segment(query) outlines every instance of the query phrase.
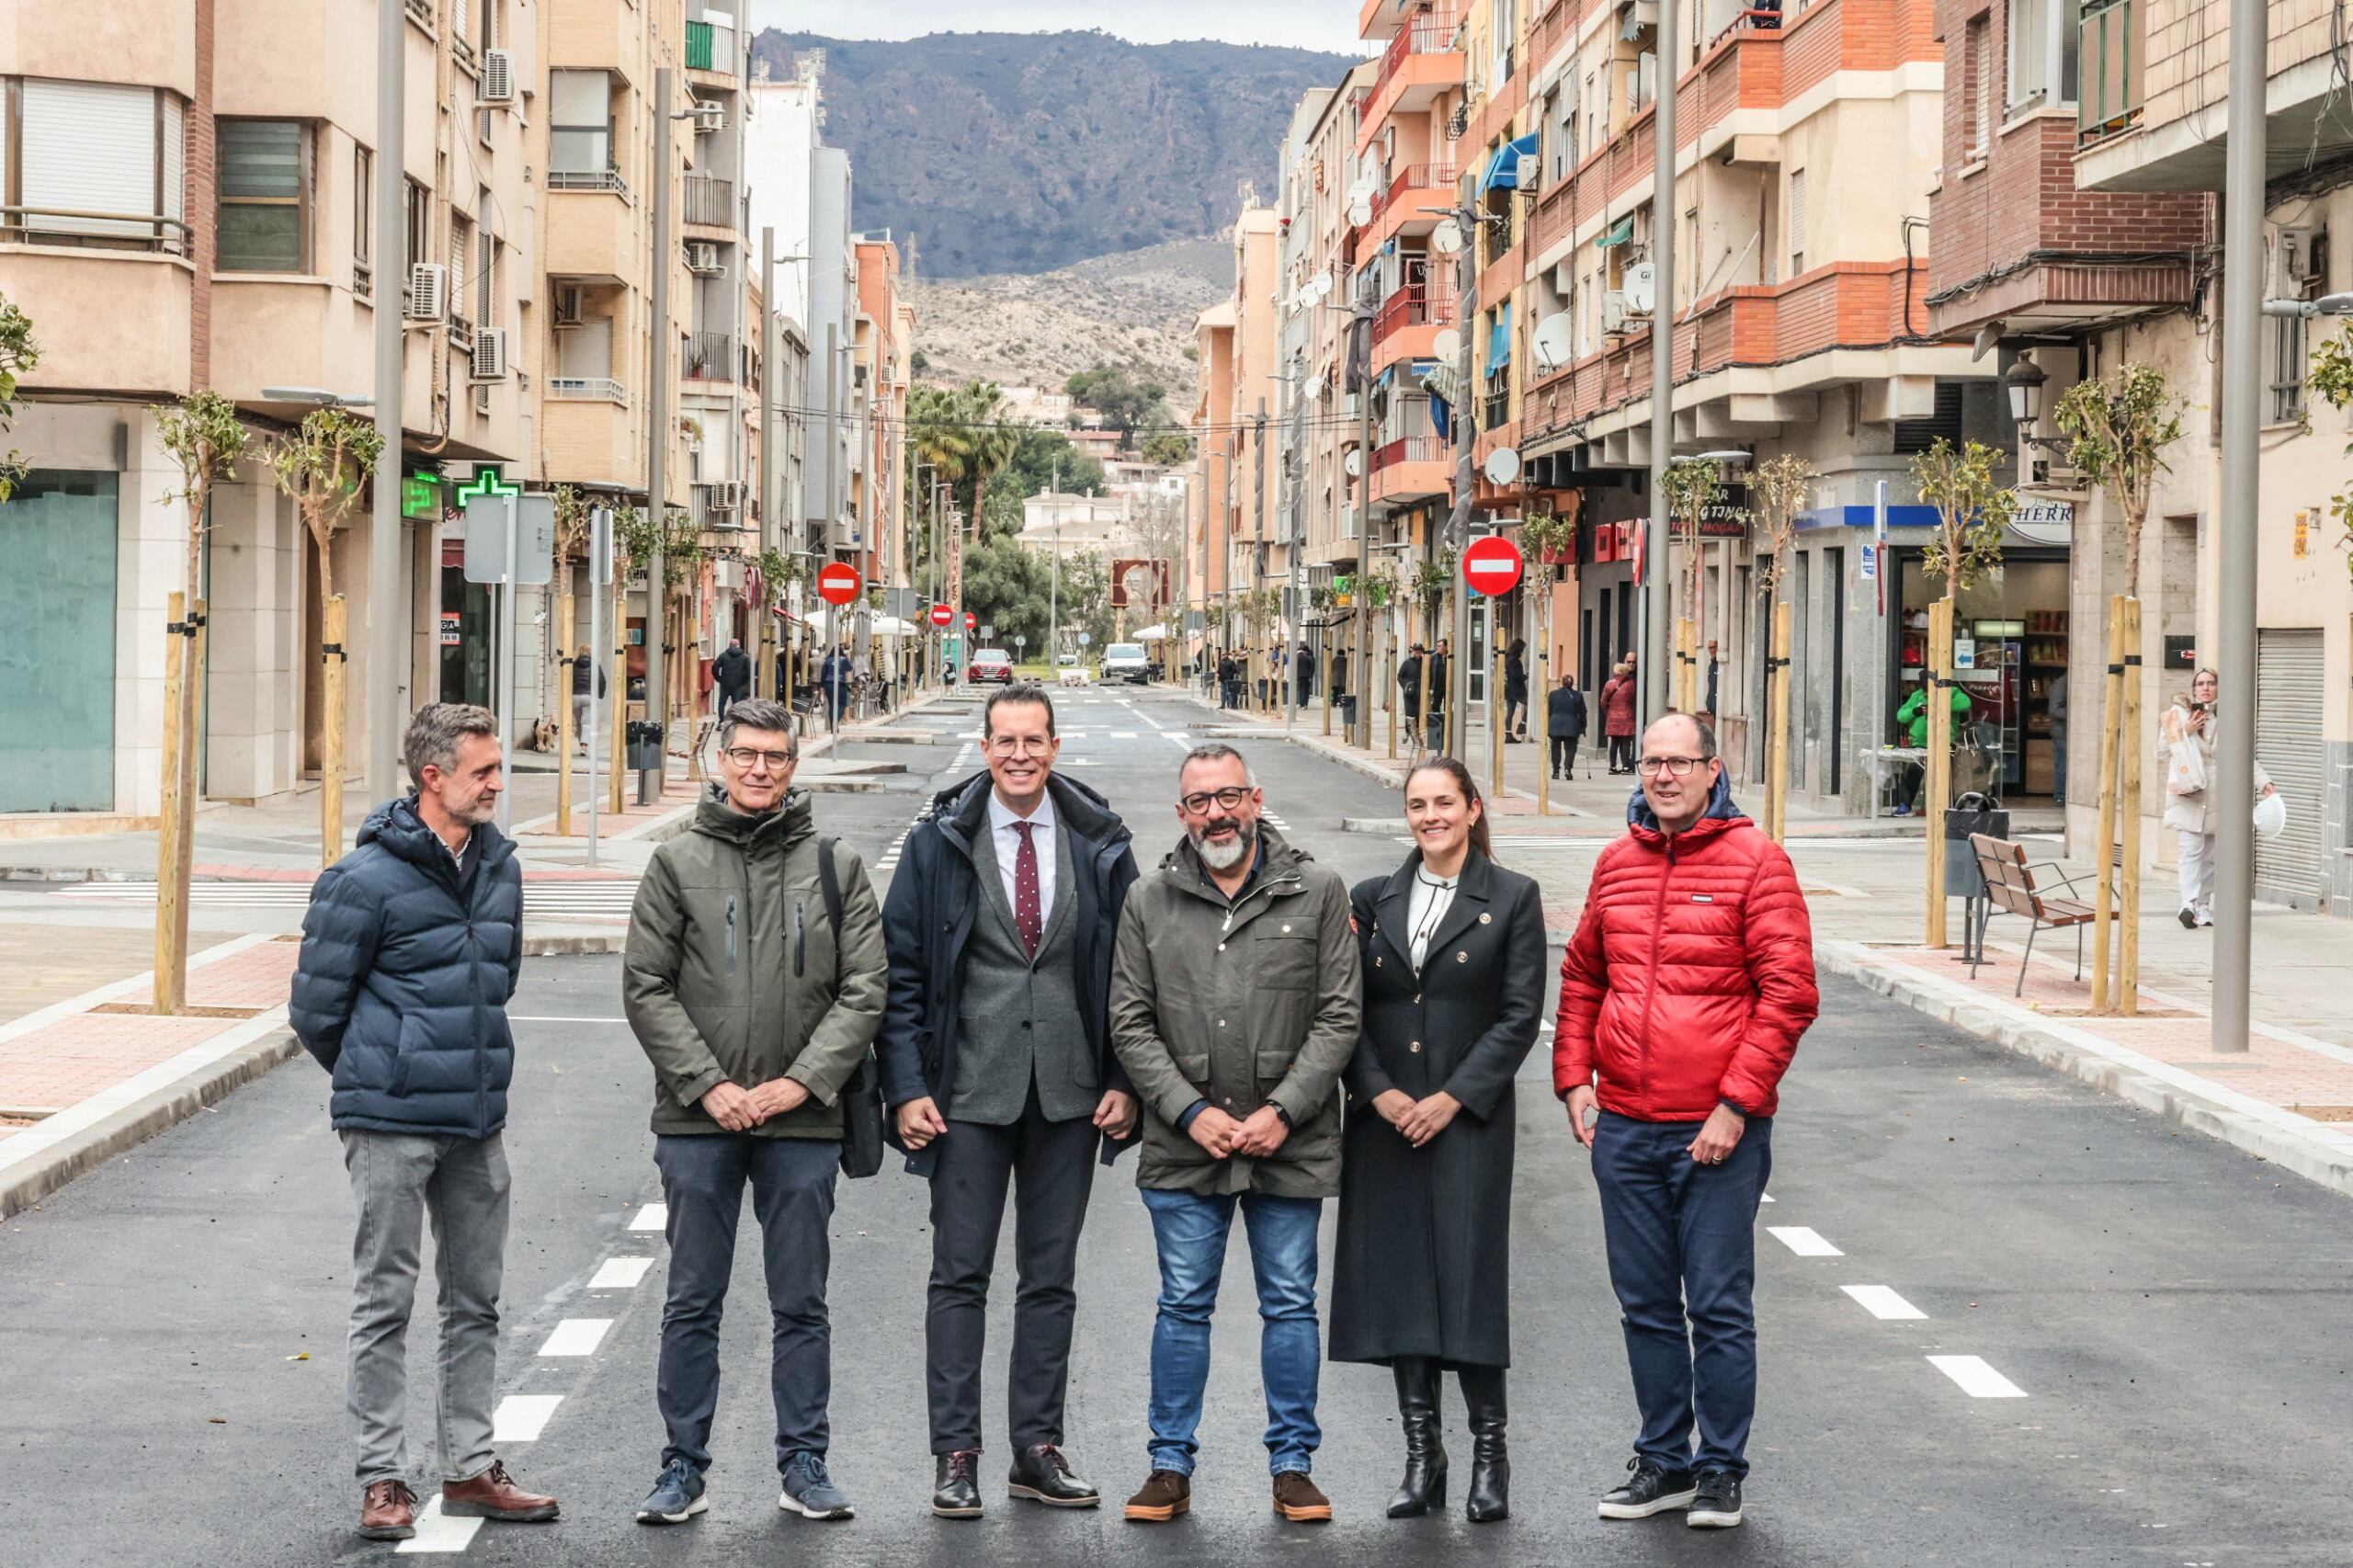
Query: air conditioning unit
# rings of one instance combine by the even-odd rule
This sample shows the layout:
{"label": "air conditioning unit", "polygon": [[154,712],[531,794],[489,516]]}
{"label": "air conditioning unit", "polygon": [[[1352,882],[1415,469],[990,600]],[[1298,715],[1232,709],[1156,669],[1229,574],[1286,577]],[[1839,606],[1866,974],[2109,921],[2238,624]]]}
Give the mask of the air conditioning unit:
{"label": "air conditioning unit", "polygon": [[504,381],[507,375],[507,329],[482,327],[475,330],[471,358],[470,379],[476,383]]}
{"label": "air conditioning unit", "polygon": [[511,104],[516,97],[512,51],[501,49],[492,49],[483,51],[478,81],[478,101],[488,104]]}
{"label": "air conditioning unit", "polygon": [[584,324],[583,290],[579,284],[557,284],[552,288],[551,303],[552,313],[551,326],[556,329],[576,328]]}
{"label": "air conditioning unit", "polygon": [[2272,252],[2273,272],[2271,293],[2273,297],[2301,297],[2305,291],[2305,285],[2318,281],[2325,266],[2325,231],[2308,226],[2279,229]]}
{"label": "air conditioning unit", "polygon": [[686,245],[687,265],[690,272],[704,276],[717,276],[723,270],[717,243],[705,241],[690,241]]}
{"label": "air conditioning unit", "polygon": [[712,134],[723,130],[725,125],[725,111],[722,104],[699,100],[692,108],[693,129],[697,134]]}
{"label": "air conditioning unit", "polygon": [[744,502],[745,484],[739,481],[725,481],[712,483],[710,487],[710,506],[712,510],[724,511],[735,511],[740,509]]}
{"label": "air conditioning unit", "polygon": [[1603,292],[1601,305],[1602,330],[1606,334],[1615,334],[1624,331],[1628,312],[1625,293],[1621,290],[1613,290]]}
{"label": "air conditioning unit", "polygon": [[436,263],[414,263],[411,267],[409,288],[404,314],[411,321],[438,323],[448,315],[448,270],[444,265]]}

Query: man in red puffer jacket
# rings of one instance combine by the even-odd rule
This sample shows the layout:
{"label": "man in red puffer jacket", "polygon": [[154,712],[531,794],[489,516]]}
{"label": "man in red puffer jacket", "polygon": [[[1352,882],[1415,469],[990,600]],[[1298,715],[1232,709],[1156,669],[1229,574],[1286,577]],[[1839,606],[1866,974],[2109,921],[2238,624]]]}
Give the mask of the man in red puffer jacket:
{"label": "man in red puffer jacket", "polygon": [[1575,1136],[1590,1150],[1642,1425],[1628,1478],[1600,1501],[1603,1518],[1640,1518],[1680,1507],[1692,1527],[1737,1526],[1756,1386],[1753,1227],[1770,1167],[1770,1134],[1779,1080],[1819,1008],[1808,912],[1787,855],[1733,805],[1712,732],[1695,717],[1666,714],[1644,734],[1628,833],[1598,857],[1580,925],[1563,960],[1553,1075]]}

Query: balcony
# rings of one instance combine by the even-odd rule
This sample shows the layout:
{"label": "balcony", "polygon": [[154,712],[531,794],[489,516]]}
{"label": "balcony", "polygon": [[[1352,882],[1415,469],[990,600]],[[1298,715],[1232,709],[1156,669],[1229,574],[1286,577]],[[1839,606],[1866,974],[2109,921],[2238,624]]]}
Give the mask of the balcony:
{"label": "balcony", "polygon": [[695,332],[687,336],[682,357],[681,375],[683,380],[711,382],[730,382],[737,380],[740,372],[738,341],[733,335],[709,332]]}
{"label": "balcony", "polygon": [[624,283],[639,269],[631,202],[617,176],[598,176],[550,173],[551,198],[547,227],[546,269],[550,275],[609,285]]}
{"label": "balcony", "polygon": [[619,381],[608,378],[550,377],[544,381],[550,399],[571,401],[601,401],[626,405],[626,391]]}
{"label": "balcony", "polygon": [[41,351],[39,368],[22,372],[22,389],[112,389],[174,397],[192,387],[189,346],[194,277],[188,264],[173,256],[44,247],[6,252],[7,297],[31,319]]}
{"label": "balcony", "polygon": [[1373,450],[1372,496],[1376,500],[1405,501],[1447,494],[1451,479],[1450,455],[1447,443],[1432,434],[1391,439]]}
{"label": "balcony", "polygon": [[2078,143],[2086,146],[2135,127],[2141,119],[2142,18],[2134,0],[2114,0],[2109,4],[2085,7],[2079,21],[2079,87]]}
{"label": "balcony", "polygon": [[647,454],[644,436],[628,405],[627,392],[620,382],[606,378],[550,378],[541,383],[548,395],[539,410],[537,437],[544,449],[547,473],[553,478],[593,480],[629,487],[642,484]]}
{"label": "balcony", "polygon": [[688,20],[686,25],[686,63],[688,69],[704,70],[724,69],[714,65],[714,28],[710,22]]}
{"label": "balcony", "polygon": [[1358,152],[1365,152],[1390,115],[1427,108],[1440,94],[1462,85],[1465,60],[1454,45],[1461,24],[1459,11],[1450,9],[1417,14],[1392,38],[1362,105],[1358,132]]}
{"label": "balcony", "polygon": [[1377,372],[1399,362],[1434,357],[1436,335],[1456,320],[1456,300],[1451,293],[1433,291],[1427,285],[1416,284],[1400,290],[1385,300],[1373,323],[1371,369]]}
{"label": "balcony", "polygon": [[685,224],[725,229],[731,235],[738,230],[738,213],[734,183],[731,180],[714,176],[688,175],[682,181],[682,214]]}

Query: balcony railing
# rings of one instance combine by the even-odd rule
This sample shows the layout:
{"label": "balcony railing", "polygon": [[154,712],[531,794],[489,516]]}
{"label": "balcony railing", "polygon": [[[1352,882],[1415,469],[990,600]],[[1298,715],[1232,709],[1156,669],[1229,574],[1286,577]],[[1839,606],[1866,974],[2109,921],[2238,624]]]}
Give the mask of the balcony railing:
{"label": "balcony railing", "polygon": [[1410,56],[1450,53],[1461,23],[1459,12],[1451,8],[1417,15],[1408,26],[1401,27],[1392,40],[1382,57],[1381,64],[1369,91],[1370,99],[1376,99]]}
{"label": "balcony railing", "polygon": [[1516,210],[1508,204],[1480,225],[1483,235],[1483,265],[1493,265],[1511,250],[1517,236]]}
{"label": "balcony railing", "polygon": [[1446,443],[1434,435],[1404,437],[1389,441],[1375,450],[1374,472],[1380,472],[1402,462],[1438,462],[1445,460],[1447,455]]}
{"label": "balcony railing", "polygon": [[2079,143],[2089,143],[2128,129],[2139,120],[2142,106],[2140,75],[2143,51],[2139,34],[2143,22],[2134,0],[2113,0],[2110,4],[2086,6],[2079,21]]}
{"label": "balcony railing", "polygon": [[697,332],[688,335],[683,360],[682,378],[688,380],[721,381],[736,380],[739,369],[737,340],[732,334]]}
{"label": "balcony railing", "polygon": [[608,169],[602,171],[550,170],[547,176],[548,188],[553,191],[608,191],[626,196],[629,188],[618,171]]}
{"label": "balcony railing", "polygon": [[1432,294],[1426,285],[1404,288],[1391,295],[1375,316],[1372,335],[1376,345],[1404,327],[1449,324],[1456,319],[1454,296],[1448,294]]}
{"label": "balcony railing", "polygon": [[736,223],[736,206],[733,181],[722,177],[689,175],[683,178],[683,206],[684,222],[733,228]]}
{"label": "balcony railing", "polygon": [[1507,391],[1488,394],[1483,400],[1482,414],[1482,428],[1495,430],[1510,422],[1511,398]]}
{"label": "balcony railing", "polygon": [[550,377],[545,383],[550,398],[563,400],[604,401],[624,405],[627,400],[623,385],[617,380],[607,378],[578,378]]}
{"label": "balcony railing", "polygon": [[75,245],[186,256],[191,249],[193,231],[186,222],[163,215],[134,215],[111,212],[0,205],[0,242]]}
{"label": "balcony railing", "polygon": [[1377,222],[1391,206],[1401,200],[1411,190],[1452,190],[1458,177],[1456,166],[1450,163],[1426,163],[1406,165],[1398,172],[1386,190],[1376,192],[1371,203],[1372,221]]}
{"label": "balcony railing", "polygon": [[686,25],[687,43],[687,64],[689,69],[714,70],[713,27],[710,23],[688,20]]}

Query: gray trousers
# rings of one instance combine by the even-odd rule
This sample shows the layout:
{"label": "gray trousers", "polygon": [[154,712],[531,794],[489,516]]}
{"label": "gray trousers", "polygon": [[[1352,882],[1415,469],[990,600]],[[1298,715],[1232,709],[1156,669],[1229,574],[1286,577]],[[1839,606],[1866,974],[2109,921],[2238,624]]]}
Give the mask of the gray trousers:
{"label": "gray trousers", "polygon": [[500,1134],[479,1141],[455,1136],[420,1136],[353,1130],[340,1133],[357,1209],[354,1247],[354,1299],[347,1355],[347,1406],[358,1441],[357,1476],[362,1484],[406,1477],[406,1338],[419,1273],[423,1225],[429,1215],[434,1234],[439,1320],[436,1457],[445,1481],[470,1481],[493,1464],[492,1425],[504,1251],[508,1233],[510,1177]]}

